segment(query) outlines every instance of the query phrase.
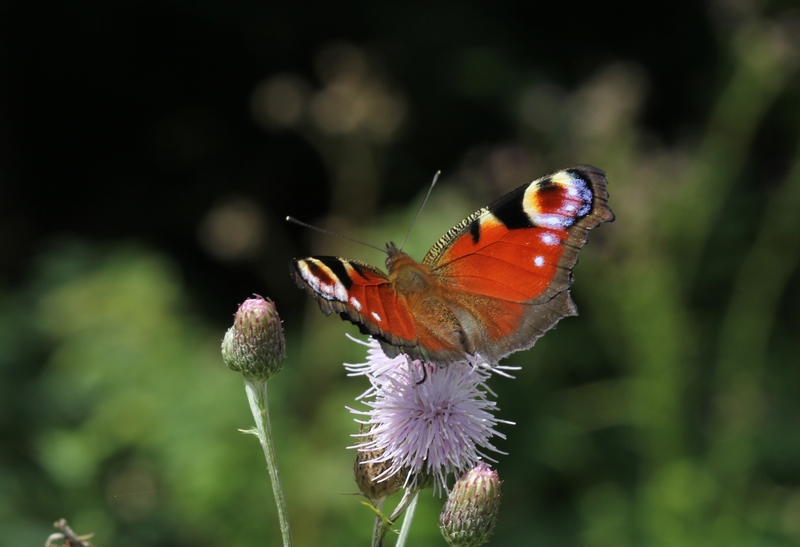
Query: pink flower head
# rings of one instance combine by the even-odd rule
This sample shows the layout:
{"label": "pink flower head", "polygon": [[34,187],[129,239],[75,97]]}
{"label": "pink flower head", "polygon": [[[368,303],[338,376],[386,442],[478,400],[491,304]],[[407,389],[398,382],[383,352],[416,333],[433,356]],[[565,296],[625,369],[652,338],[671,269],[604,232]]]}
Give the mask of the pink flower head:
{"label": "pink flower head", "polygon": [[403,470],[409,471],[406,486],[415,487],[419,477],[432,477],[436,489],[447,489],[446,478],[449,473],[462,473],[488,457],[483,451],[500,452],[490,441],[493,436],[506,437],[494,429],[498,423],[511,423],[495,418],[496,403],[487,399],[487,393],[492,393],[485,384],[491,373],[491,367],[479,359],[455,363],[444,367],[409,359],[404,354],[390,360],[382,351],[378,342],[372,338],[368,344],[368,362],[360,365],[345,365],[353,375],[366,375],[372,384],[370,389],[359,397],[370,409],[365,412],[351,409],[352,413],[369,417],[360,423],[370,426],[368,436],[362,435],[366,440],[354,447],[362,451],[376,452],[380,454],[373,462],[392,462],[376,480],[385,480]]}

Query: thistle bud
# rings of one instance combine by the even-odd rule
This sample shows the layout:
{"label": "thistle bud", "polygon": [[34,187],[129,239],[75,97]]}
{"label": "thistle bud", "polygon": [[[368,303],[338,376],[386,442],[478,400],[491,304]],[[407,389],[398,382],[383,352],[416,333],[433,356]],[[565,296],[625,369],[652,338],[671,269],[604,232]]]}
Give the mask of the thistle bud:
{"label": "thistle bud", "polygon": [[225,364],[234,371],[241,372],[247,379],[266,381],[279,371],[285,356],[285,345],[281,321],[273,301],[258,296],[242,303],[234,317],[234,325],[226,332],[222,345],[222,354]]}
{"label": "thistle bud", "polygon": [[[356,455],[354,470],[355,480],[362,494],[373,502],[377,506],[384,500],[398,491],[403,485],[407,474],[405,469],[388,477],[380,477],[392,467],[392,461],[371,461],[380,457],[384,451],[368,451],[359,450]],[[367,437],[364,442],[369,442],[372,437]],[[364,430],[362,425],[360,432]]]}
{"label": "thistle bud", "polygon": [[500,499],[500,481],[496,472],[480,462],[476,467],[468,471],[457,480],[440,515],[440,529],[444,538],[451,547],[477,547],[486,543],[496,523]]}

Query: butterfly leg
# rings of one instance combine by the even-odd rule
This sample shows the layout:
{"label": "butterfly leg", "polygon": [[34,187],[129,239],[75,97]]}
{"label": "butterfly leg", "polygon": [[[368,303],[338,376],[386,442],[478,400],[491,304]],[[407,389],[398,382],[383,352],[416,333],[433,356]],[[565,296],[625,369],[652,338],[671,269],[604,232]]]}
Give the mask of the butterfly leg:
{"label": "butterfly leg", "polygon": [[418,381],[416,379],[416,368],[414,365],[415,360],[406,354],[405,356],[408,364],[408,368],[414,380],[416,385],[424,383],[427,378],[427,367],[425,361],[418,361],[420,362],[423,374],[422,379]]}

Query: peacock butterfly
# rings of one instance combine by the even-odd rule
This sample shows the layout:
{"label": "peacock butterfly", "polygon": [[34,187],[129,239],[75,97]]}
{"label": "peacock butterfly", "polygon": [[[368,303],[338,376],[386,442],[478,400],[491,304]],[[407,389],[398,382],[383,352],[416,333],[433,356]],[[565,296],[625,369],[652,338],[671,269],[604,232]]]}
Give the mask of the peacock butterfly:
{"label": "peacock butterfly", "polygon": [[297,284],[315,298],[325,316],[335,312],[378,340],[389,357],[401,354],[442,365],[464,360],[465,355],[478,355],[493,365],[506,355],[532,347],[537,339],[564,317],[578,314],[569,292],[579,249],[585,244],[589,229],[615,218],[608,205],[607,182],[604,171],[584,164],[558,171],[520,187],[464,219],[435,243],[420,264],[391,243],[387,244],[386,274],[370,264],[338,257],[320,256],[292,261],[291,270]]}

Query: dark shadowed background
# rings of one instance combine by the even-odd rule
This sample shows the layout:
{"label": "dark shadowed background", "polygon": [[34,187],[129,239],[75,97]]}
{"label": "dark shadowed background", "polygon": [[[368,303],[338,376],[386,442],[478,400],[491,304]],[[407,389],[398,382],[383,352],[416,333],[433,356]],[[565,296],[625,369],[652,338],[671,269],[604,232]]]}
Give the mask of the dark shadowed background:
{"label": "dark shadowed background", "polygon": [[[344,338],[356,328],[321,313],[288,276],[289,259],[315,254],[338,254],[382,265],[383,254],[283,222],[287,214],[377,245],[402,239],[436,169],[444,174],[405,247],[418,260],[445,231],[473,211],[525,182],[571,164],[590,163],[607,170],[615,223],[594,230],[575,270],[574,297],[581,313],[504,363],[521,367],[514,380],[493,378],[506,440],[497,442],[504,500],[492,545],[593,546],[800,545],[800,78],[800,10],[790,1],[488,3],[484,2],[164,2],[6,2],[0,5],[0,545],[41,545],[61,516],[98,546],[264,545],[280,541],[269,484],[256,440],[236,431],[251,425],[241,379],[222,365],[218,346],[238,304],[254,292],[274,299],[285,322],[288,358],[282,373],[270,381],[273,426],[297,545],[367,545],[372,515],[354,497],[351,405],[367,385],[345,375],[341,363],[364,361],[362,348]],[[410,541],[415,545],[444,545],[436,526],[441,499],[423,494]]]}

